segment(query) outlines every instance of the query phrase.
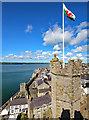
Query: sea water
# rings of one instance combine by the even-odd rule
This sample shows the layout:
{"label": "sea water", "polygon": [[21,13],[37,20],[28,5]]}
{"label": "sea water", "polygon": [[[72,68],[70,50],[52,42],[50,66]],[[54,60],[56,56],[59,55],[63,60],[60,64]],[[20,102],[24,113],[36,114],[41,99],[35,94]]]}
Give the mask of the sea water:
{"label": "sea water", "polygon": [[3,104],[14,94],[20,89],[20,83],[24,83],[23,82],[27,83],[32,76],[32,75],[34,71],[34,69],[41,68],[49,68],[49,64],[24,64],[20,65],[20,64],[18,65],[2,65],[2,71],[1,70],[0,72],[2,72],[2,105]]}

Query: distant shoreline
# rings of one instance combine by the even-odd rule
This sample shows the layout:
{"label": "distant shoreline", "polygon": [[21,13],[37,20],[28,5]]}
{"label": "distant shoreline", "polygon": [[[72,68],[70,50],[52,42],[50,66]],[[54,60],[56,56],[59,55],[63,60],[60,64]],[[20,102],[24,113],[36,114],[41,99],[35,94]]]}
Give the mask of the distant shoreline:
{"label": "distant shoreline", "polygon": [[[26,64],[51,64],[49,63],[24,63],[26,62],[21,63],[17,62],[19,63],[15,62],[0,62],[0,65],[13,65]],[[84,64],[88,64],[89,67],[89,63],[82,63]],[[64,63],[67,64],[69,63]]]}
{"label": "distant shoreline", "polygon": [[13,63],[7,62],[3,62],[1,63],[0,64],[4,65],[2,64],[51,64],[49,63]]}

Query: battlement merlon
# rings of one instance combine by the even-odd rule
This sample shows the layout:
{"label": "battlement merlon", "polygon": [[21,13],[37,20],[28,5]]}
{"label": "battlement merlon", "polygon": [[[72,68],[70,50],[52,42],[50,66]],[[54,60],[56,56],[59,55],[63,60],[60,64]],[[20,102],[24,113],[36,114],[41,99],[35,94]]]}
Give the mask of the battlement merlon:
{"label": "battlement merlon", "polygon": [[64,69],[63,67],[63,63],[64,62],[60,61],[59,60],[56,56],[56,54],[54,54],[54,58],[52,58],[52,60],[50,62],[50,72],[56,74],[65,75],[63,74],[68,75],[80,75],[82,72],[82,60],[80,59],[78,59],[75,61],[72,59],[69,60],[67,66],[66,64]]}

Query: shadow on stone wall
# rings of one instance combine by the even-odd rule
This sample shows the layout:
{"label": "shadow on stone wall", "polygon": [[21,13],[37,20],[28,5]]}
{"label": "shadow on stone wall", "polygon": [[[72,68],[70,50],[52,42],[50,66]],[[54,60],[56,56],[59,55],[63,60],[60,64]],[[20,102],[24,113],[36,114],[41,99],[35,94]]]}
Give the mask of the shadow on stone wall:
{"label": "shadow on stone wall", "polygon": [[70,111],[69,110],[65,110],[63,109],[60,120],[70,120]]}
{"label": "shadow on stone wall", "polygon": [[[58,119],[61,120],[70,120],[71,119],[70,116],[70,110],[65,110],[63,109],[61,116],[62,117]],[[87,120],[89,119],[84,119],[81,113],[79,112],[81,111],[75,111],[74,116],[75,117],[71,120]]]}
{"label": "shadow on stone wall", "polygon": [[74,120],[83,120],[84,119],[80,112],[81,111],[75,111],[74,116]]}

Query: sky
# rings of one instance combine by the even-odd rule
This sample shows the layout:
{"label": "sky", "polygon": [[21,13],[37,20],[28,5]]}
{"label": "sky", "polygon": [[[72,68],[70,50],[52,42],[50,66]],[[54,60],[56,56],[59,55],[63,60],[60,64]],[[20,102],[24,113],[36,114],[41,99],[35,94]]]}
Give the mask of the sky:
{"label": "sky", "polygon": [[[2,5],[2,56],[0,57],[0,61],[7,62],[48,62],[52,59],[54,54],[56,54],[60,61],[61,59],[62,61],[63,51],[62,47],[63,33],[62,23],[63,11],[63,7],[62,2],[43,2],[45,3],[37,2],[39,3],[33,2],[35,3],[29,2],[3,2]],[[88,49],[87,39],[87,28],[89,24],[87,21],[87,3],[85,2],[65,2],[65,6],[76,16],[75,21],[70,20],[66,15],[64,15],[65,43],[65,52],[64,50],[65,56],[65,62],[68,62],[69,59],[74,59],[75,61],[78,57],[79,58],[83,60],[83,62],[87,62],[87,60],[89,56],[87,53]]]}

